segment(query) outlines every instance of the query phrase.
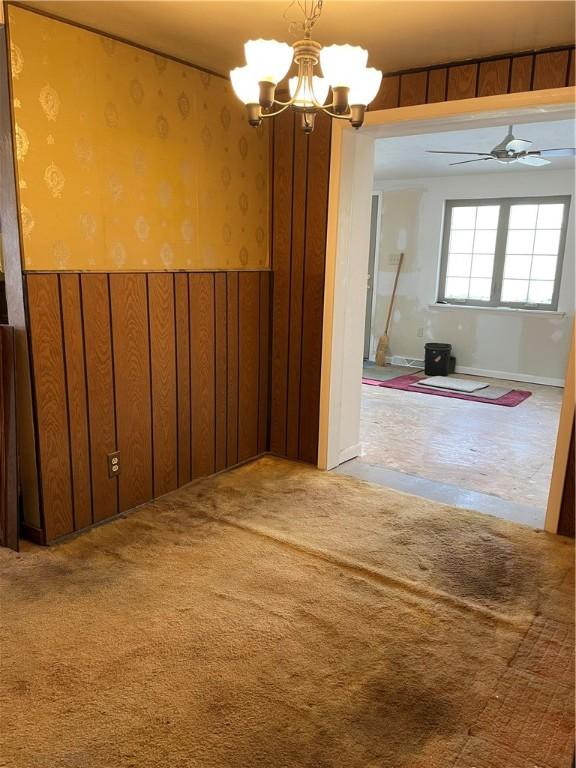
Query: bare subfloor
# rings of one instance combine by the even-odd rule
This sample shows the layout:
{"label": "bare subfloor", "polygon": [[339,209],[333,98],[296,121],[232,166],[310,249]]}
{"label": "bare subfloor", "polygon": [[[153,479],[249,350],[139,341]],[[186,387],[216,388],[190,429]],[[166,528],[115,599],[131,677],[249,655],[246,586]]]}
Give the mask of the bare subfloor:
{"label": "bare subfloor", "polygon": [[[563,389],[554,387],[482,378],[495,386],[529,390],[534,394],[521,404],[513,408],[363,385],[361,420],[361,462],[470,490],[493,495],[516,504],[545,510],[548,493]],[[458,374],[459,378],[476,379],[480,378]]]}

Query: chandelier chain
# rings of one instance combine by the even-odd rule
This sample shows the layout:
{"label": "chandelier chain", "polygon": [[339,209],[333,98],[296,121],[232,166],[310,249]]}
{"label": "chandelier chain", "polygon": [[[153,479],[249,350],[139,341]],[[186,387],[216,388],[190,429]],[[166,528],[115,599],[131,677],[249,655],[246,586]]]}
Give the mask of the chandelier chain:
{"label": "chandelier chain", "polygon": [[[289,22],[289,31],[291,35],[298,36],[303,32],[306,37],[310,37],[313,28],[321,16],[323,4],[323,0],[292,0],[284,13],[284,19]],[[294,7],[297,7],[304,16],[304,20],[298,21],[289,18],[290,13]]]}

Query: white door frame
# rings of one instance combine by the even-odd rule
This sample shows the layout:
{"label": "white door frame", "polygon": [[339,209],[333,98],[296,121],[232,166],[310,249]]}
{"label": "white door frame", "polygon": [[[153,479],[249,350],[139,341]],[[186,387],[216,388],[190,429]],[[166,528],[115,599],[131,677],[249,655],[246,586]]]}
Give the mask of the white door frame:
{"label": "white door frame", "polygon": [[372,301],[372,305],[370,309],[370,334],[369,359],[374,360],[378,342],[378,339],[373,331],[375,323],[377,300],[378,277],[380,260],[381,240],[382,204],[383,194],[381,190],[372,190],[371,197],[377,196],[378,200],[376,216],[375,248],[373,274],[372,278],[373,282]]}
{"label": "white door frame", "polygon": [[474,126],[479,127],[524,121],[529,115],[530,121],[574,117],[575,87],[570,87],[397,108],[367,113],[364,128],[357,132],[344,121],[333,121],[332,134],[326,253],[318,464],[321,469],[331,469],[359,453],[359,423],[366,292],[365,287],[368,262],[369,215],[372,190],[374,142],[376,138],[430,133]]}

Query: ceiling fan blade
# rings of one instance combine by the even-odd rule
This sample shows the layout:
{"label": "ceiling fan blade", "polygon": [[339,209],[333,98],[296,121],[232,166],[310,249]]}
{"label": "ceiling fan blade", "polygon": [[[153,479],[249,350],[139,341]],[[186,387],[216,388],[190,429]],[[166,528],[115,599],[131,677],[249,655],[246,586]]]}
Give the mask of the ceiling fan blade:
{"label": "ceiling fan blade", "polygon": [[551,163],[550,161],[544,158],[540,157],[536,155],[525,155],[517,158],[517,162],[528,165],[533,166],[543,166]]}
{"label": "ceiling fan blade", "polygon": [[530,155],[535,154],[540,155],[544,155],[552,157],[557,157],[572,156],[576,155],[576,148],[557,148],[553,149],[544,149],[533,153],[531,152],[527,153]]}
{"label": "ceiling fan blade", "polygon": [[526,140],[518,139],[514,138],[506,144],[505,149],[508,151],[518,152],[527,151],[528,149],[534,142]]}
{"label": "ceiling fan blade", "polygon": [[486,156],[488,157],[480,157],[475,159],[463,161],[461,161],[454,163],[449,163],[449,166],[453,166],[462,164],[471,163],[495,159],[491,156]]}
{"label": "ceiling fan blade", "polygon": [[490,153],[471,152],[461,151],[454,151],[432,150],[426,150],[427,153],[453,154],[460,155],[473,155],[481,157],[491,157]]}

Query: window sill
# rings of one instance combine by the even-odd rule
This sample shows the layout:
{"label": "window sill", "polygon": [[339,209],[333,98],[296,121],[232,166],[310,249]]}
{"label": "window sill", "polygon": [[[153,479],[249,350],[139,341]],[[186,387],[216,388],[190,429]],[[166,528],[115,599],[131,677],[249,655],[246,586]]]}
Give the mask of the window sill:
{"label": "window sill", "polygon": [[435,303],[427,305],[429,309],[454,310],[475,311],[502,314],[509,314],[532,315],[536,316],[561,318],[566,316],[566,312],[549,310],[527,309],[504,307],[497,307]]}

